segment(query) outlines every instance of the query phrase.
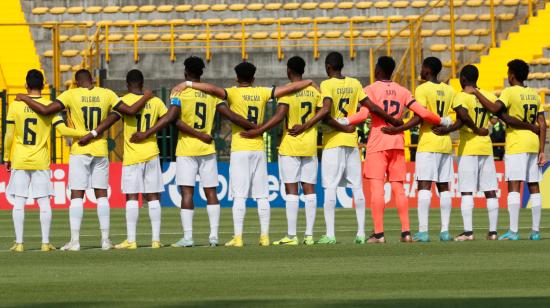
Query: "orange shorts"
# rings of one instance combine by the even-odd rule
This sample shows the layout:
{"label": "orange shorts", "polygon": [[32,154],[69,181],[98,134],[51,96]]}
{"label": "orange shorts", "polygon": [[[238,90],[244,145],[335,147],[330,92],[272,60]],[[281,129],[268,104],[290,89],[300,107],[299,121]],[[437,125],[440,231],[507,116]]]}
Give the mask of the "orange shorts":
{"label": "orange shorts", "polygon": [[389,180],[390,182],[395,181],[405,181],[406,177],[406,164],[404,150],[394,149],[368,153],[367,153],[364,160],[363,177],[369,179]]}

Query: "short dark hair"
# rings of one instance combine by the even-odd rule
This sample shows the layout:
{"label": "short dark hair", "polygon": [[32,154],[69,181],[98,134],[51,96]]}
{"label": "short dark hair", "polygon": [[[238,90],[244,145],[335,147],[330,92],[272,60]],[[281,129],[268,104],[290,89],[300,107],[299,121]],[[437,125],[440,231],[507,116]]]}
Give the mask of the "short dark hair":
{"label": "short dark hair", "polygon": [[423,62],[423,66],[424,66],[430,69],[432,74],[435,76],[436,76],[441,72],[442,68],[442,62],[436,57],[426,57]]}
{"label": "short dark hair", "polygon": [[126,82],[129,84],[133,84],[143,86],[144,81],[144,77],[141,71],[136,69],[133,69],[129,71],[126,76]]}
{"label": "short dark hair", "polygon": [[470,64],[463,67],[460,73],[460,77],[464,78],[467,81],[473,83],[477,82],[479,76],[479,72],[476,66]]}
{"label": "short dark hair", "polygon": [[92,81],[92,77],[91,72],[85,69],[79,69],[75,74],[75,79],[77,82],[86,81]]}
{"label": "short dark hair", "polygon": [[529,65],[524,61],[519,59],[515,59],[507,63],[507,65],[510,72],[511,71],[517,80],[521,82],[525,81],[528,77],[529,71]]}
{"label": "short dark hair", "polygon": [[383,71],[387,78],[390,78],[392,75],[396,65],[395,62],[393,58],[388,56],[382,56],[378,58],[376,66]]}
{"label": "short dark hair", "polygon": [[326,56],[325,61],[325,65],[330,65],[333,69],[338,70],[342,70],[344,66],[343,57],[341,53],[337,52],[331,52]]}
{"label": "short dark hair", "polygon": [[29,70],[26,76],[26,83],[28,88],[32,90],[42,90],[44,87],[44,78],[43,73],[38,70],[34,69],[30,69],[32,70]]}
{"label": "short dark hair", "polygon": [[235,66],[234,69],[238,79],[242,81],[249,82],[250,82],[254,79],[255,71],[256,73],[256,68],[252,63],[244,61]]}
{"label": "short dark hair", "polygon": [[184,66],[186,71],[194,77],[198,78],[202,76],[205,65],[204,61],[199,57],[193,56],[189,56],[191,57],[186,58],[184,62]]}
{"label": "short dark hair", "polygon": [[293,56],[288,60],[287,64],[287,68],[291,70],[292,72],[296,74],[301,75],[305,72],[304,71],[306,64],[304,59],[298,56]]}

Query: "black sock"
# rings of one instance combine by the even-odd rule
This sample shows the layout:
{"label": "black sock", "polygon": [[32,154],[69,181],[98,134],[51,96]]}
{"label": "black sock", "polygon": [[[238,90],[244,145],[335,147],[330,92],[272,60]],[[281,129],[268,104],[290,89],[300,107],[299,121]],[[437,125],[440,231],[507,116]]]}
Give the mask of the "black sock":
{"label": "black sock", "polygon": [[403,238],[407,236],[410,236],[410,231],[403,231],[405,232],[401,232],[401,237]]}
{"label": "black sock", "polygon": [[473,231],[465,231],[463,234],[466,236],[470,236],[473,235]]}
{"label": "black sock", "polygon": [[384,232],[380,232],[382,233],[375,233],[374,232],[373,237],[377,239],[382,239],[380,238],[384,237]]}
{"label": "black sock", "polygon": [[491,231],[487,234],[490,236],[495,235],[497,235],[497,232],[495,231]]}

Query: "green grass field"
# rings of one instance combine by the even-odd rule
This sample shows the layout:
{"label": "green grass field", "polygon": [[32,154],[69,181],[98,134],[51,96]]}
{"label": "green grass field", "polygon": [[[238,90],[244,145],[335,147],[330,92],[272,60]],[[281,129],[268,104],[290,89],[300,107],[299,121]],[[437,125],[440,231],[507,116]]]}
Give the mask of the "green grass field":
{"label": "green grass field", "polygon": [[[134,251],[99,251],[99,231],[95,210],[86,210],[81,241],[83,252],[39,252],[40,235],[37,211],[27,211],[25,241],[26,253],[15,254],[8,251],[13,237],[10,211],[0,211],[0,305],[11,306],[208,306],[243,307],[315,306],[320,307],[363,306],[385,307],[390,306],[413,307],[439,306],[502,307],[550,306],[550,241],[489,242],[485,240],[487,219],[485,210],[476,210],[474,221],[478,240],[466,243],[448,243],[406,244],[398,242],[399,224],[395,210],[388,210],[386,217],[386,236],[390,243],[383,245],[352,245],[356,227],[354,211],[341,209],[337,211],[337,246],[257,247],[257,238],[259,229],[256,209],[248,209],[245,225],[245,248],[210,247],[150,249],[150,227],[146,210],[141,210],[137,242],[145,247]],[[175,241],[181,236],[179,210],[171,208],[163,210],[162,240],[166,245]],[[67,211],[55,211],[51,242],[59,246],[69,238]],[[205,209],[197,209],[195,216],[195,242],[206,245],[209,229]],[[111,211],[112,240],[118,242],[125,238],[124,210]],[[272,214],[271,234],[272,240],[284,235],[287,227],[283,209],[273,209]],[[228,240],[232,232],[231,211],[224,208],[220,228],[222,241]],[[521,237],[527,238],[531,218],[529,210],[521,210]],[[458,234],[461,224],[460,209],[453,209],[452,234]],[[438,211],[434,210],[431,217],[432,239],[437,239]],[[322,210],[318,210],[316,236],[322,234],[324,227]],[[506,210],[501,210],[499,226],[506,226],[508,222]],[[550,210],[544,210],[542,222],[548,227]],[[416,211],[411,211],[412,226],[416,226]],[[303,232],[304,218],[301,211],[299,232]],[[544,238],[550,230],[542,229]],[[367,231],[372,227],[367,218]]]}

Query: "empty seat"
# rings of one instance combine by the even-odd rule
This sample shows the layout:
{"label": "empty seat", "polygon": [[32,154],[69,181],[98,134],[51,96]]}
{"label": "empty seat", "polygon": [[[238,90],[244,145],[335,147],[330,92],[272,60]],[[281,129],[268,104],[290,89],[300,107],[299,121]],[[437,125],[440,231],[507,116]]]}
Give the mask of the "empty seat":
{"label": "empty seat", "polygon": [[133,13],[137,12],[138,8],[138,6],[134,5],[129,5],[121,7],[120,12],[123,13]]}
{"label": "empty seat", "polygon": [[465,44],[457,43],[459,44],[455,44],[455,51],[463,51],[465,48]]}
{"label": "empty seat", "polygon": [[223,20],[222,23],[226,25],[235,25],[240,23],[240,20],[237,18],[227,18]]}
{"label": "empty seat", "polygon": [[276,22],[275,18],[269,17],[262,17],[264,18],[260,18],[258,22],[259,24],[266,25],[274,24]]}
{"label": "empty seat", "polygon": [[150,13],[156,10],[156,6],[152,5],[142,5],[144,6],[140,6],[138,10],[142,13]]}
{"label": "empty seat", "polygon": [[78,34],[70,36],[69,41],[72,42],[84,42],[86,39],[86,35],[81,34]]}
{"label": "empty seat", "polygon": [[[129,41],[140,40],[141,36],[140,34],[135,34],[137,35],[131,34],[125,34],[123,38],[124,41]],[[109,34],[109,40],[111,40],[111,36]]]}
{"label": "empty seat", "polygon": [[[449,14],[444,14],[446,15],[441,16],[441,20],[444,21],[448,22],[452,19],[451,18]],[[455,21],[459,19],[458,15],[454,15],[454,19]]]}
{"label": "empty seat", "polygon": [[332,30],[334,31],[328,31],[324,33],[324,37],[329,38],[338,38],[342,36],[342,32],[340,31]]}
{"label": "empty seat", "polygon": [[256,24],[258,21],[258,19],[254,17],[247,17],[249,18],[245,18],[241,19],[241,23],[245,23],[243,24],[248,25]]}
{"label": "empty seat", "polygon": [[368,17],[368,21],[372,23],[377,23],[382,22],[386,19],[385,18],[384,16],[377,15],[372,16]]}
{"label": "empty seat", "polygon": [[327,16],[318,16],[320,17],[315,17],[315,21],[319,24],[327,23],[330,22],[331,18]]}
{"label": "empty seat", "polygon": [[208,18],[210,19],[206,19],[204,22],[210,25],[217,25],[222,23],[222,20],[218,18]]}
{"label": "empty seat", "polygon": [[101,20],[96,23],[97,26],[111,26],[113,23],[113,21],[111,20]]}
{"label": "empty seat", "polygon": [[[163,34],[160,36],[160,40],[163,41],[171,41],[172,39],[172,35],[170,34]],[[177,39],[177,35],[174,35],[174,40]]]}
{"label": "empty seat", "polygon": [[424,16],[423,21],[428,22],[435,22],[439,21],[440,17],[439,15],[433,14],[429,14]]}
{"label": "empty seat", "polygon": [[252,11],[258,11],[263,9],[264,5],[263,3],[251,3],[246,6],[246,8],[247,10]]}
{"label": "empty seat", "polygon": [[278,19],[281,24],[289,24],[294,22],[294,18],[290,17],[282,17]]}
{"label": "empty seat", "polygon": [[264,8],[267,10],[279,10],[282,6],[283,5],[279,2],[275,2],[277,3],[269,3],[265,4]]}
{"label": "empty seat", "polygon": [[67,13],[72,14],[80,14],[84,12],[84,7],[80,6],[73,6],[75,7],[70,7],[67,9]]}
{"label": "empty seat", "polygon": [[66,42],[69,38],[69,36],[67,35],[59,35],[59,41],[62,42]]}
{"label": "empty seat", "polygon": [[187,26],[188,25],[195,26],[201,25],[203,23],[202,19],[198,18],[193,18],[195,19],[190,19],[186,21]]}
{"label": "empty seat", "polygon": [[507,6],[515,6],[519,5],[520,1],[518,0],[504,0],[502,3],[502,5]]}
{"label": "empty seat", "polygon": [[317,8],[318,4],[317,2],[305,2],[301,4],[301,9],[306,10],[312,10]]}
{"label": "empty seat", "polygon": [[214,37],[212,33],[208,34],[208,35],[205,33],[201,33],[196,36],[196,39],[200,40],[204,40],[211,39]]}
{"label": "empty seat", "polygon": [[400,37],[410,37],[410,30],[406,29],[401,31],[397,34]]}
{"label": "empty seat", "polygon": [[149,25],[149,20],[142,19],[138,19],[138,20],[133,21],[133,24],[140,26],[144,26]]}
{"label": "empty seat", "polygon": [[279,32],[275,31],[277,32],[273,32],[269,35],[271,39],[278,39],[280,37],[282,39],[286,37],[286,32],[283,31]]}
{"label": "empty seat", "polygon": [[231,38],[232,34],[227,32],[222,32],[214,35],[214,39],[219,40],[227,40]]}
{"label": "empty seat", "polygon": [[[463,0],[455,0],[454,2],[454,6],[456,7],[460,7],[464,5],[465,3],[465,1]],[[497,1],[499,0],[495,0],[495,4],[496,2]]]}
{"label": "empty seat", "polygon": [[361,15],[359,16],[354,16],[349,19],[355,23],[363,23],[368,21],[368,17],[366,16]]}
{"label": "empty seat", "polygon": [[312,18],[310,17],[299,17],[295,19],[295,22],[299,24],[307,24],[312,22]]}
{"label": "empty seat", "polygon": [[211,5],[205,4],[197,4],[192,7],[193,11],[200,12],[204,12],[209,10],[210,6]]}
{"label": "empty seat", "polygon": [[433,0],[429,2],[429,6],[434,7],[440,8],[441,7],[445,7],[443,6],[447,5],[447,1],[445,1]]}
{"label": "empty seat", "polygon": [[53,57],[53,50],[49,50],[45,51],[42,55],[45,57]]}
{"label": "empty seat", "polygon": [[118,6],[108,6],[104,7],[102,11],[104,12],[102,13],[108,13],[106,14],[114,13],[118,13],[120,9],[120,7]]}
{"label": "empty seat", "polygon": [[194,39],[195,38],[195,34],[191,33],[183,33],[178,36],[178,40],[185,41],[190,41]]}
{"label": "empty seat", "polygon": [[483,1],[481,0],[470,0],[466,1],[466,6],[473,7],[480,7],[483,3]]}
{"label": "empty seat", "polygon": [[434,32],[434,30],[430,29],[422,29],[420,35],[423,37],[428,37],[433,36]]}
{"label": "empty seat", "polygon": [[154,19],[150,21],[150,25],[153,26],[157,27],[165,25],[168,23],[166,19]]}
{"label": "empty seat", "polygon": [[352,9],[354,5],[354,3],[349,1],[344,1],[346,2],[341,2],[337,4],[337,7],[340,9]]}
{"label": "empty seat", "polygon": [[490,21],[490,17],[491,18],[490,14],[480,14],[478,17],[479,20],[482,21]]}
{"label": "empty seat", "polygon": [[477,18],[477,14],[464,14],[460,16],[460,20],[463,21],[475,21]]}
{"label": "empty seat", "polygon": [[360,37],[358,36],[362,33],[360,31],[356,30],[352,31],[354,32],[348,30],[343,33],[343,36],[347,38],[354,37],[352,38]]}
{"label": "empty seat", "polygon": [[[88,36],[88,40],[90,41],[99,42],[104,40],[105,38],[106,37],[102,34],[97,36],[93,35]],[[82,56],[82,53],[81,54]]]}
{"label": "empty seat", "polygon": [[409,5],[409,1],[393,1],[392,3],[392,7],[397,8],[407,8]]}
{"label": "empty seat", "polygon": [[72,79],[68,79],[70,80],[66,80],[64,83],[64,85],[66,88],[70,88],[73,84],[73,83]]}
{"label": "empty seat", "polygon": [[430,47],[430,51],[435,52],[439,52],[447,50],[447,45],[445,44],[432,44]]}
{"label": "empty seat", "polygon": [[290,3],[286,3],[282,6],[284,10],[296,10],[300,7],[300,3],[296,2],[288,2]]}
{"label": "empty seat", "polygon": [[159,12],[164,13],[168,13],[173,11],[174,7],[173,5],[159,5],[156,10]]}
{"label": "empty seat", "polygon": [[66,12],[67,8],[65,7],[53,7],[49,9],[49,13],[52,14],[58,15],[59,14],[64,14]]}
{"label": "empty seat", "polygon": [[389,33],[390,36],[394,36],[398,33],[397,32],[396,30],[390,30],[388,33],[388,30],[383,30],[380,32],[380,36],[385,37],[387,37]]}
{"label": "empty seat", "polygon": [[102,7],[100,6],[90,6],[85,8],[85,12],[89,14],[97,14],[101,12],[102,11]]}
{"label": "empty seat", "polygon": [[31,12],[35,15],[43,15],[45,14],[50,10],[46,7],[34,7]]}
{"label": "empty seat", "polygon": [[305,35],[306,34],[302,31],[293,31],[289,33],[288,36],[289,39],[302,39]]}
{"label": "empty seat", "polygon": [[472,30],[467,28],[463,28],[465,29],[456,29],[455,31],[455,35],[458,36],[467,36],[471,34],[472,32]]}
{"label": "empty seat", "polygon": [[362,38],[363,37],[368,38],[374,38],[378,36],[378,30],[366,30],[361,33]]}
{"label": "empty seat", "polygon": [[[81,69],[82,69],[82,65],[80,64],[75,64],[77,65],[73,65],[71,68],[72,71],[75,72]],[[72,83],[72,80],[71,81]]]}
{"label": "empty seat", "polygon": [[246,8],[246,4],[240,3],[237,3],[229,5],[229,10],[234,11],[241,11],[245,9]]}
{"label": "empty seat", "polygon": [[498,20],[507,21],[509,21],[514,20],[515,16],[515,14],[513,13],[502,13],[497,15]]}
{"label": "empty seat", "polygon": [[68,72],[72,67],[71,65],[65,64],[61,64],[59,67],[61,72]]}
{"label": "empty seat", "polygon": [[215,4],[211,5],[210,9],[213,11],[223,11],[227,10],[228,6],[227,4]]}
{"label": "empty seat", "polygon": [[428,2],[429,1],[418,0],[411,2],[411,7],[416,8],[425,8],[427,6]]}
{"label": "empty seat", "polygon": [[244,37],[244,39],[248,39],[250,37],[250,33],[245,32],[244,34],[241,32],[237,32],[232,35],[233,39],[242,40]]}
{"label": "empty seat", "polygon": [[256,32],[251,35],[251,38],[254,39],[259,39],[257,40],[263,39],[267,39],[269,36],[268,32],[267,32],[261,31],[263,32]]}
{"label": "empty seat", "polygon": [[405,20],[405,17],[401,15],[392,15],[388,17],[388,18],[390,22],[400,22]]}
{"label": "empty seat", "polygon": [[178,5],[175,7],[175,11],[178,12],[187,12],[191,9],[191,5],[187,4],[180,4],[182,5]]}
{"label": "empty seat", "polygon": [[108,40],[112,42],[117,42],[123,39],[123,35],[121,34],[109,34],[107,37]]}
{"label": "empty seat", "polygon": [[466,47],[468,51],[482,51],[485,47],[485,45],[480,43],[476,43],[478,44],[471,44]]}
{"label": "empty seat", "polygon": [[336,16],[332,18],[331,17],[331,22],[336,23],[345,23],[349,21],[349,18],[346,16]]}
{"label": "empty seat", "polygon": [[384,9],[389,7],[391,3],[388,1],[378,1],[374,3],[374,7],[380,9]]}
{"label": "empty seat", "polygon": [[130,25],[131,25],[131,21],[129,20],[117,20],[113,22],[113,26],[122,27],[126,27]]}
{"label": "empty seat", "polygon": [[175,26],[180,26],[185,24],[185,19],[171,19],[169,22],[169,23],[174,25]]}
{"label": "empty seat", "polygon": [[355,7],[358,9],[368,9],[372,7],[373,5],[372,1],[360,1],[355,4]]}
{"label": "empty seat", "polygon": [[324,34],[324,32],[322,31],[316,31],[318,32],[313,31],[309,31],[306,35],[306,37],[312,39],[316,37],[317,38],[321,38]]}
{"label": "empty seat", "polygon": [[435,30],[435,35],[438,36],[443,37],[450,36],[451,32],[450,29],[440,29],[436,31]]}

